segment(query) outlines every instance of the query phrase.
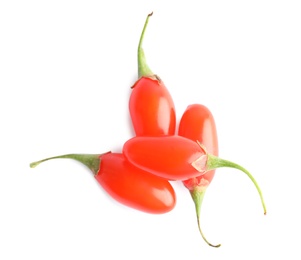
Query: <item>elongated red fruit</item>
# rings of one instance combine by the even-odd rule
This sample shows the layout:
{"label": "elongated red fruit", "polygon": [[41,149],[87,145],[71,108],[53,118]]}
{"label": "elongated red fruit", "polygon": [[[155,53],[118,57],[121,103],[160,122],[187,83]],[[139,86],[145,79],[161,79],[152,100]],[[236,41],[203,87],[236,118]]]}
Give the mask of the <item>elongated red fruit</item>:
{"label": "elongated red fruit", "polygon": [[[200,141],[206,148],[208,152],[218,157],[218,140],[216,126],[214,118],[210,110],[206,106],[199,104],[192,104],[187,107],[182,116],[180,120],[179,125],[178,133],[179,135],[190,139],[195,141],[196,140]],[[219,247],[220,243],[215,245],[209,242],[206,238],[202,231],[201,226],[201,209],[203,200],[208,187],[210,184],[215,174],[215,170],[210,170],[203,175],[188,179],[183,181],[184,186],[188,189],[194,202],[196,210],[197,220],[199,230],[205,242],[209,245],[213,247]]]}
{"label": "elongated red fruit", "polygon": [[147,26],[149,18],[152,14],[152,13],[147,16],[140,39],[138,47],[138,79],[133,86],[129,101],[129,109],[132,123],[136,136],[143,136],[147,135],[151,136],[170,135],[175,134],[176,124],[175,106],[172,98],[162,79],[151,71],[147,64],[142,46],[145,30]]}
{"label": "elongated red fruit", "polygon": [[174,208],[176,201],[176,196],[173,188],[168,181],[157,176],[151,174],[134,166],[127,161],[121,153],[110,153],[98,154],[69,154],[47,158],[30,164],[32,168],[43,162],[48,160],[55,159],[64,158],[77,160],[87,166],[93,173],[95,178],[108,194],[117,201],[127,206],[147,213],[160,214],[168,212]]}
{"label": "elongated red fruit", "polygon": [[260,188],[253,176],[243,167],[231,161],[225,160],[210,154],[206,150],[204,146],[198,142],[196,142],[184,137],[175,135],[173,136],[149,137],[134,137],[125,142],[123,149],[124,155],[129,162],[138,167],[156,175],[171,180],[185,180],[200,176],[211,170],[222,167],[229,167],[237,169],[245,173],[251,180],[255,186],[260,196],[264,212],[266,212],[265,204],[263,198]]}

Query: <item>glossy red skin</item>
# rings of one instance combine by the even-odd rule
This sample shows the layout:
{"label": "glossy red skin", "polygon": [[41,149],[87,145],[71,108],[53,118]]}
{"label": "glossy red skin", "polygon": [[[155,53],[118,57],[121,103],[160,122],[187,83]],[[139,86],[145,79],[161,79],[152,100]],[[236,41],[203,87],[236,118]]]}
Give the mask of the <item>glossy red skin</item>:
{"label": "glossy red skin", "polygon": [[198,143],[183,137],[175,135],[171,136],[149,137],[134,137],[126,142],[123,147],[123,153],[127,160],[134,165],[151,173],[169,180],[183,180],[198,176],[201,174],[192,165],[192,163],[202,156],[203,159],[201,165],[204,170],[206,167],[207,157],[203,149],[199,145]]}
{"label": "glossy red skin", "polygon": [[[192,140],[197,140],[203,144],[206,148],[208,153],[213,155],[218,156],[218,142],[216,126],[213,116],[211,112],[206,106],[199,104],[194,104],[187,107],[183,114],[179,124],[178,135],[188,138]],[[206,188],[211,182],[215,174],[215,170],[212,170],[205,173],[204,175],[183,181],[183,185],[190,190]]]}
{"label": "glossy red skin", "polygon": [[96,179],[108,194],[114,198],[117,201],[127,206],[145,212],[155,214],[160,214],[168,212],[174,208],[176,201],[176,196],[173,188],[167,180],[151,174],[134,166],[127,162],[122,154],[116,153],[108,153],[103,155],[99,158],[101,159],[100,168],[98,172],[95,176]]}
{"label": "glossy red skin", "polygon": [[176,124],[175,106],[171,96],[168,90],[160,79],[156,79],[154,75],[154,78],[146,77],[141,77],[134,85],[130,96],[129,105],[129,110],[134,130],[137,136],[147,136],[170,135],[175,134]]}

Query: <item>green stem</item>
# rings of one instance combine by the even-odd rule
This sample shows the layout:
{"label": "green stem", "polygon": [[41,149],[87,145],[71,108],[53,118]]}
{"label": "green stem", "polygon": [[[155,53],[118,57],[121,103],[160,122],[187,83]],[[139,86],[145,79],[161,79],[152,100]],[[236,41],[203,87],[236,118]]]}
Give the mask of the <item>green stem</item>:
{"label": "green stem", "polygon": [[207,154],[208,159],[207,160],[206,170],[208,171],[214,169],[222,167],[227,167],[234,168],[240,170],[246,174],[251,180],[255,186],[259,194],[264,211],[264,214],[266,214],[266,208],[262,193],[262,192],[257,182],[253,176],[251,175],[249,171],[248,171],[243,167],[233,162],[226,160],[220,158],[210,154]]}
{"label": "green stem", "polygon": [[138,78],[142,77],[143,76],[147,77],[153,75],[153,73],[148,66],[146,62],[146,60],[143,48],[142,49],[143,38],[144,40],[144,35],[148,22],[150,15],[151,17],[153,13],[149,13],[147,17],[141,34],[139,43],[138,48]]}
{"label": "green stem", "polygon": [[43,162],[54,159],[72,159],[80,162],[88,167],[93,173],[95,175],[98,173],[100,165],[101,160],[101,156],[104,154],[67,154],[63,155],[46,158],[32,163],[30,165],[31,168],[37,167],[36,166]]}
{"label": "green stem", "polygon": [[216,248],[221,246],[221,244],[214,245],[209,242],[204,235],[201,228],[200,218],[201,212],[201,207],[207,187],[205,187],[201,190],[195,189],[190,191],[191,196],[194,202],[196,211],[198,228],[201,235],[204,240],[209,246],[216,247]]}

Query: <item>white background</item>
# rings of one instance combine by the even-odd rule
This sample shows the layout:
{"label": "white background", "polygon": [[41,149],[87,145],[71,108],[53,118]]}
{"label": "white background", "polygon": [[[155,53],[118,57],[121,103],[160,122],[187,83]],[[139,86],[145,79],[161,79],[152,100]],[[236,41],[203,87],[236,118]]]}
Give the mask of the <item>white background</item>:
{"label": "white background", "polygon": [[[275,257],[286,259],[300,259],[300,198],[300,163],[301,129],[300,125],[301,47],[301,12],[300,1],[285,0],[225,1],[148,1],[144,0],[112,1],[4,1],[0,2],[0,154],[0,259],[92,259],[271,259]],[[210,108],[215,117],[219,135],[220,157],[234,161],[246,167],[258,181],[266,201],[268,214],[264,217],[258,195],[249,179],[240,171],[229,169],[219,169],[206,195],[202,210],[203,231],[212,243],[223,243],[217,250],[206,245],[198,232],[193,203],[187,190],[179,183],[173,183],[178,199],[175,210],[165,215],[150,215],[125,207],[109,198],[86,168],[71,160],[59,160],[48,162],[34,169],[29,168],[30,162],[50,156],[68,153],[101,153],[109,150],[120,151],[123,143],[133,135],[128,110],[130,87],[137,78],[136,52],[141,31],[147,14],[154,10],[145,36],[144,47],[149,67],[162,78],[174,98],[178,120],[188,104],[201,103]]]}

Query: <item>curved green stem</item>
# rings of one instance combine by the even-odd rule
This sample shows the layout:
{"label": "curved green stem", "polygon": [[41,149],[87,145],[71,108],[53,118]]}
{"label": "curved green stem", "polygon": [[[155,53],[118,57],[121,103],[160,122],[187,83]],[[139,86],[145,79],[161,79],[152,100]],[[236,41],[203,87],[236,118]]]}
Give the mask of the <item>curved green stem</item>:
{"label": "curved green stem", "polygon": [[255,186],[259,194],[264,211],[264,214],[266,214],[266,208],[262,193],[262,192],[257,182],[253,176],[251,175],[249,171],[248,171],[243,167],[233,162],[226,160],[220,158],[210,154],[207,154],[208,159],[207,160],[206,169],[207,171],[218,168],[223,167],[228,167],[237,169],[245,173],[251,180]]}
{"label": "curved green stem", "polygon": [[43,162],[54,159],[72,159],[80,162],[88,167],[93,173],[95,175],[98,173],[101,161],[101,156],[104,154],[67,154],[63,155],[46,158],[35,162],[32,162],[30,165],[31,168],[37,167],[36,166]]}
{"label": "curved green stem", "polygon": [[210,246],[217,248],[221,246],[221,244],[214,245],[209,242],[204,235],[201,228],[200,218],[201,212],[201,207],[207,187],[205,187],[201,190],[195,189],[190,191],[191,196],[194,202],[196,211],[198,228],[199,228],[199,231],[204,241]]}
{"label": "curved green stem", "polygon": [[148,66],[146,62],[146,60],[143,48],[142,49],[143,38],[144,40],[144,35],[148,22],[150,15],[151,17],[153,13],[149,13],[147,17],[141,34],[139,43],[138,48],[138,77],[147,76],[145,77],[152,76],[153,74],[153,73]]}

